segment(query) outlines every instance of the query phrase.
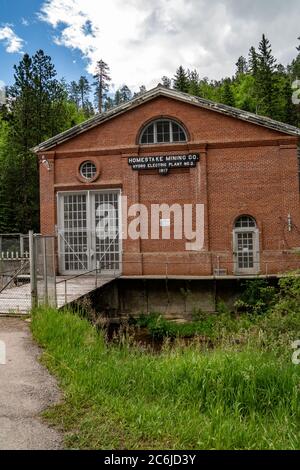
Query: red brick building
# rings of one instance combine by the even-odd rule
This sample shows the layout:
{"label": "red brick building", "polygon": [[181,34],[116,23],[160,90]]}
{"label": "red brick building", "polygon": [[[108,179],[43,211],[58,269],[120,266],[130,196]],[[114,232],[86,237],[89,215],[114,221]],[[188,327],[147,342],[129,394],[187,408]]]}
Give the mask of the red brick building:
{"label": "red brick building", "polygon": [[[43,143],[34,149],[40,160],[41,230],[42,234],[58,234],[58,269],[60,273],[72,274],[100,268],[104,271],[118,271],[125,276],[183,276],[194,277],[269,275],[300,268],[300,258],[296,252],[300,245],[300,212],[297,150],[300,130],[272,120],[159,86],[154,89],[106,113],[97,116]],[[121,196],[127,196],[128,209],[132,204],[144,204],[149,210],[152,204],[190,204],[204,207],[203,247],[189,250],[186,238],[175,238],[173,231],[174,221],[171,214],[167,217],[160,215],[160,235],[158,239],[121,239],[127,215]],[[104,216],[114,228],[114,234],[101,239],[97,233]],[[171,239],[163,239],[162,230],[170,225]],[[147,230],[151,232],[151,219]]]}

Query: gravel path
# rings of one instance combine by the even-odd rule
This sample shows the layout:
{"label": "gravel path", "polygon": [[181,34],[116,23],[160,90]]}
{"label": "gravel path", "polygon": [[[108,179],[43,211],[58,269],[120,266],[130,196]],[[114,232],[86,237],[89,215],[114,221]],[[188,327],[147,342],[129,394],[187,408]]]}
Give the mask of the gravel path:
{"label": "gravel path", "polygon": [[59,401],[60,395],[55,380],[39,362],[40,351],[32,339],[29,325],[24,320],[0,317],[0,341],[4,341],[6,346],[6,365],[0,365],[0,450],[11,450],[58,449],[62,448],[62,436],[56,431],[48,427],[39,416],[42,410]]}

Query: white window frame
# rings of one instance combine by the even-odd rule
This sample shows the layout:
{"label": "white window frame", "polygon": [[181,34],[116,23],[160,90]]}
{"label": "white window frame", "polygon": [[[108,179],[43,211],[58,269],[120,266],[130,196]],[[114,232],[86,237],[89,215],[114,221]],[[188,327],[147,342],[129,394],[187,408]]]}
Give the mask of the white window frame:
{"label": "white window frame", "polygon": [[[88,160],[83,162],[82,162],[79,169],[81,177],[85,179],[86,181],[90,181],[94,179],[97,174],[97,168],[94,162]],[[93,175],[89,177],[88,177],[83,173],[83,169],[85,165],[92,165],[94,167],[95,171]]]}
{"label": "white window frame", "polygon": [[[187,138],[187,134],[183,126],[179,123],[174,120],[166,118],[166,119],[161,118],[163,119],[158,119],[147,124],[145,128],[142,131],[140,136],[139,143],[141,145],[165,144],[172,143],[186,143],[188,139]],[[169,130],[170,140],[166,142],[158,142],[157,137],[157,124],[162,122],[169,122]],[[185,139],[184,141],[174,141],[173,138],[173,123],[179,126],[180,130],[184,133]],[[151,125],[153,125],[154,133],[154,142],[147,143],[143,143],[142,141],[143,137],[144,134]]]}

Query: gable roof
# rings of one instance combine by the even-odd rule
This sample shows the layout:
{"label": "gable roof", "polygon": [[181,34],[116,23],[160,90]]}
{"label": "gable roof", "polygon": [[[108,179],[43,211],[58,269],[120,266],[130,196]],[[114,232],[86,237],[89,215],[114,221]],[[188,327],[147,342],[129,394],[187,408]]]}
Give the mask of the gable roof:
{"label": "gable roof", "polygon": [[221,104],[203,98],[190,95],[182,92],[167,88],[160,84],[158,86],[133,99],[114,108],[104,113],[98,114],[82,123],[71,128],[45,141],[31,150],[36,153],[48,150],[66,141],[111,119],[137,107],[155,98],[162,96],[177,100],[217,112],[224,115],[239,119],[243,121],[258,125],[275,131],[284,133],[293,136],[300,136],[300,129],[290,125],[276,121],[267,117],[257,115],[246,111]]}

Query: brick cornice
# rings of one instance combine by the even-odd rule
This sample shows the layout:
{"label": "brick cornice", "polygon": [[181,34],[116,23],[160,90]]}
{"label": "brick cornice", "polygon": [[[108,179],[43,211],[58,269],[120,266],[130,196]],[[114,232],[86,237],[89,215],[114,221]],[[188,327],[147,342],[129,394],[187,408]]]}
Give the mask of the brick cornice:
{"label": "brick cornice", "polygon": [[91,149],[79,149],[50,152],[43,152],[39,153],[39,158],[43,155],[47,158],[55,159],[88,157],[107,156],[118,156],[127,157],[130,155],[143,155],[151,153],[164,153],[168,154],[174,152],[186,152],[195,151],[204,152],[209,149],[245,148],[250,147],[275,146],[280,146],[284,148],[295,148],[298,143],[298,139],[294,137],[288,137],[284,138],[280,138],[256,140],[228,141],[223,141],[205,142],[207,141],[189,142],[186,144],[155,145],[143,146],[109,147],[100,149],[99,148]]}

